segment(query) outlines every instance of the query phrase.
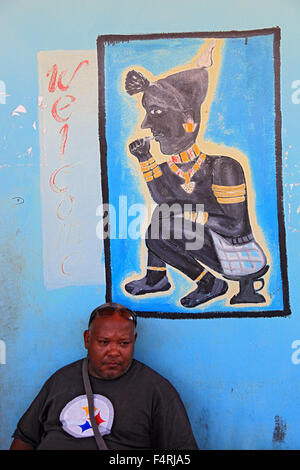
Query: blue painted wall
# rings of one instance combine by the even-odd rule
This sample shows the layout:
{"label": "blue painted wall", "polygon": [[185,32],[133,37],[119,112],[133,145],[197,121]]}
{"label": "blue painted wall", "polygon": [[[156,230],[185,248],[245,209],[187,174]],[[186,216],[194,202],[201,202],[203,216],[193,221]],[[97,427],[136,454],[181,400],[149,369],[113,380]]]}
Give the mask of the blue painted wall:
{"label": "blue painted wall", "polygon": [[[105,300],[104,288],[96,286],[68,287],[48,291],[43,284],[39,136],[31,124],[38,121],[38,76],[37,55],[40,50],[96,50],[96,37],[101,34],[128,34],[172,32],[242,30],[279,26],[281,30],[281,91],[283,154],[283,180],[290,298],[292,314],[288,318],[190,320],[140,319],[136,356],[168,377],[178,389],[186,406],[200,447],[204,449],[300,449],[300,397],[298,389],[300,369],[299,353],[300,325],[298,312],[299,298],[299,190],[299,103],[296,80],[300,80],[297,46],[300,34],[297,22],[300,6],[296,0],[280,1],[217,1],[191,0],[187,4],[178,0],[153,0],[147,11],[146,2],[113,0],[109,2],[72,0],[45,2],[30,0],[5,1],[0,3],[0,92],[7,95],[0,98],[0,278],[0,394],[0,449],[8,449],[11,435],[19,418],[50,373],[85,354],[82,337],[91,309]],[[18,120],[11,113],[22,103],[28,112]],[[29,156],[27,148],[33,148]]]}

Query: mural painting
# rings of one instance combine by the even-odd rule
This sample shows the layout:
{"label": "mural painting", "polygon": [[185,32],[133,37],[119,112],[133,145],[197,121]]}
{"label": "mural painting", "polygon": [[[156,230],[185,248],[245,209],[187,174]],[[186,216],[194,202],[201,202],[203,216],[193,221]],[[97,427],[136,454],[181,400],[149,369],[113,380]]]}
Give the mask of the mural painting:
{"label": "mural painting", "polygon": [[[279,31],[275,29],[252,32],[178,35],[161,35],[133,37],[98,37],[99,98],[99,117],[103,204],[104,243],[106,256],[107,298],[129,303],[140,315],[179,318],[226,316],[275,316],[289,314],[287,287],[283,221],[280,200],[281,189],[279,109],[277,89],[278,73]],[[136,231],[128,223],[128,216],[140,215],[131,221]]]}

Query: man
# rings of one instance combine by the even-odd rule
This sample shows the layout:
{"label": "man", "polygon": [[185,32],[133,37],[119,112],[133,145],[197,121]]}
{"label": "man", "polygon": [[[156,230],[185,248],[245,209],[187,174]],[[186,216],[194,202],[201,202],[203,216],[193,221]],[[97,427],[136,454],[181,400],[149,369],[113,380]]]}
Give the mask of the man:
{"label": "man", "polygon": [[[177,392],[168,381],[150,368],[133,358],[136,336],[136,317],[134,313],[122,305],[112,303],[102,305],[94,310],[90,317],[88,330],[84,331],[84,343],[87,350],[88,370],[94,397],[95,420],[106,445],[109,450],[148,449],[197,449],[197,447],[185,409]],[[49,378],[29,408],[20,420],[13,435],[14,439],[10,450],[97,450],[90,418],[81,371],[82,359],[60,369]]]}
{"label": "man", "polygon": [[[141,125],[141,129],[150,129],[153,137],[134,140],[129,146],[130,153],[137,158],[151,196],[157,206],[153,213],[151,223],[146,234],[146,244],[148,252],[147,271],[142,279],[136,279],[125,284],[125,290],[132,295],[145,295],[169,290],[171,286],[167,273],[168,266],[174,267],[196,283],[194,290],[180,299],[182,306],[192,308],[224,295],[228,289],[226,279],[239,280],[244,287],[243,292],[232,298],[231,303],[256,303],[265,302],[264,297],[253,289],[252,279],[258,279],[266,270],[266,258],[264,252],[254,239],[248,211],[248,193],[243,169],[240,163],[233,158],[220,155],[205,155],[199,148],[196,141],[199,131],[201,119],[200,109],[208,91],[208,74],[207,67],[197,67],[174,73],[151,83],[140,71],[132,70],[127,73],[125,87],[129,95],[142,94],[142,105],[145,111],[145,117]],[[151,142],[153,138],[158,142],[162,153],[169,156],[169,161],[158,164],[150,152]],[[176,208],[173,214],[166,210],[166,206]],[[164,227],[170,228],[170,236],[165,236]],[[194,238],[194,247],[190,242]]]}

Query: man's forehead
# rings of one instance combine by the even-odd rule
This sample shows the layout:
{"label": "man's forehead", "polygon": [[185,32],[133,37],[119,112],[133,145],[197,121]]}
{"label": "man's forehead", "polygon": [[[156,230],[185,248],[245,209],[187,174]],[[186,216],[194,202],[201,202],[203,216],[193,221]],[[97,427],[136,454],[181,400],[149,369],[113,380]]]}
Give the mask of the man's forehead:
{"label": "man's forehead", "polygon": [[94,331],[98,333],[102,331],[109,332],[107,331],[112,331],[116,332],[117,331],[124,332],[128,331],[130,332],[134,330],[134,323],[132,320],[122,317],[117,311],[112,314],[108,315],[100,315],[95,318],[91,326]]}
{"label": "man's forehead", "polygon": [[174,98],[171,94],[155,85],[148,88],[144,93],[142,100],[142,104],[146,109],[155,106],[165,108],[176,108],[176,102]]}

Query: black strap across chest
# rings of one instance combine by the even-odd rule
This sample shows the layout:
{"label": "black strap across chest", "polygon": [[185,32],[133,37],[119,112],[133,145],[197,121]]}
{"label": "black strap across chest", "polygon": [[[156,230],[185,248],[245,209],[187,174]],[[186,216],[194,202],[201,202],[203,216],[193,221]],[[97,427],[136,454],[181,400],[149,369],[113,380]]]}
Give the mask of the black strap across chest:
{"label": "black strap across chest", "polygon": [[99,450],[108,450],[108,449],[102,437],[96,422],[94,412],[94,400],[88,373],[88,358],[84,358],[82,365],[82,374],[85,391],[87,398],[88,403],[89,415],[94,434],[95,439]]}

